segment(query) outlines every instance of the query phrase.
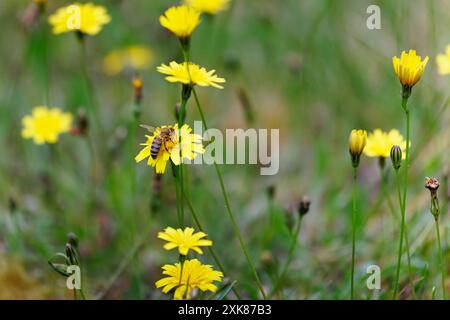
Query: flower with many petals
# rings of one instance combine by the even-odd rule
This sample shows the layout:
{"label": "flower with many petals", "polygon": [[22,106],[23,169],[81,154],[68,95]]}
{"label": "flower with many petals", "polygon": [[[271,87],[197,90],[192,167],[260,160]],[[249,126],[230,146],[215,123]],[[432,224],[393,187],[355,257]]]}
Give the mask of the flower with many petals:
{"label": "flower with many petals", "polygon": [[376,129],[368,135],[366,145],[364,149],[364,155],[371,157],[379,157],[386,158],[390,156],[390,153],[393,146],[396,145],[400,147],[403,154],[403,159],[405,156],[406,142],[403,137],[397,129],[393,129],[388,132],[384,132],[380,129]]}
{"label": "flower with many petals", "polygon": [[203,12],[209,14],[216,14],[221,11],[228,9],[230,1],[231,0],[184,0],[184,3],[192,7],[201,12]]}
{"label": "flower with many petals", "polygon": [[166,80],[172,83],[179,82],[183,84],[187,84],[193,86],[198,85],[203,87],[212,86],[216,88],[223,89],[223,86],[219,85],[219,83],[224,83],[227,81],[224,79],[219,77],[215,74],[215,70],[208,71],[204,68],[196,64],[189,62],[189,70],[186,66],[186,63],[184,62],[180,64],[172,60],[169,65],[162,64],[161,66],[157,67],[157,71],[163,74],[167,75]]}
{"label": "flower with many petals", "polygon": [[91,3],[82,4],[80,3],[75,3],[59,9],[49,17],[48,21],[53,27],[53,34],[59,34],[72,31],[80,32],[81,34],[96,35],[101,31],[103,25],[107,24],[111,21],[111,17],[109,16],[105,7],[95,5]]}
{"label": "flower with many petals", "polygon": [[417,55],[416,51],[411,49],[407,54],[404,50],[399,58],[395,56],[392,59],[394,70],[400,82],[403,86],[411,88],[419,81],[424,71],[426,66],[429,59],[427,55],[423,61],[421,57]]}
{"label": "flower with many petals", "polygon": [[26,139],[33,139],[34,143],[39,144],[47,143],[52,144],[57,142],[60,134],[68,132],[71,130],[72,116],[70,113],[65,113],[57,108],[48,108],[44,106],[38,106],[33,109],[31,115],[25,116],[22,120],[23,127],[21,135]]}
{"label": "flower with many petals", "polygon": [[[178,124],[171,126],[164,126],[155,128],[152,135],[147,135],[147,141],[142,144],[144,147],[135,158],[135,162],[139,162],[148,157],[148,165],[156,168],[156,173],[161,174],[165,172],[167,162],[171,160],[174,165],[179,166],[183,159],[192,160],[199,154],[205,153],[202,143],[202,137],[199,135],[191,133],[192,129],[185,123],[179,131],[178,129]],[[180,150],[179,135],[181,135],[181,161],[180,158]]]}
{"label": "flower with many petals", "polygon": [[186,39],[190,38],[193,32],[200,22],[200,12],[191,7],[184,5],[172,7],[166,10],[163,15],[161,15],[159,19],[161,25],[176,35],[180,39]]}
{"label": "flower with many petals", "polygon": [[200,246],[212,246],[212,240],[202,239],[208,235],[203,232],[199,232],[195,233],[193,228],[188,227],[183,230],[179,228],[175,229],[168,226],[164,231],[158,233],[158,238],[168,241],[169,242],[164,245],[164,249],[171,250],[178,247],[179,253],[186,256],[189,252],[190,249],[200,254],[204,254]]}
{"label": "flower with many petals", "polygon": [[155,283],[156,287],[159,288],[163,287],[162,292],[166,293],[175,288],[174,297],[175,300],[179,300],[185,298],[190,299],[192,291],[197,288],[202,291],[206,291],[217,292],[217,287],[214,283],[215,281],[220,282],[222,281],[223,273],[219,271],[214,270],[211,265],[205,265],[195,258],[191,260],[185,260],[181,269],[181,263],[177,263],[174,265],[165,265],[161,268],[164,270],[163,274],[168,276],[161,279]]}

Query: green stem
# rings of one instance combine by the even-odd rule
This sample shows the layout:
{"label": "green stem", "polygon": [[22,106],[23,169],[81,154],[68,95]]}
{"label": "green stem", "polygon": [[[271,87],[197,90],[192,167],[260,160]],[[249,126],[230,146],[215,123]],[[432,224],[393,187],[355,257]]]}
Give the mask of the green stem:
{"label": "green stem", "polygon": [[446,293],[445,274],[445,267],[444,262],[441,245],[440,228],[439,221],[439,217],[436,217],[435,220],[436,231],[437,237],[438,246],[439,254],[439,261],[441,272],[441,282],[443,294],[443,299],[446,300]]}
{"label": "green stem", "polygon": [[[190,200],[184,191],[183,190],[183,195],[190,212],[193,219],[199,231],[204,232],[204,229],[203,229],[196,213]],[[224,275],[225,277],[226,275],[223,266],[213,248],[209,246],[208,249],[215,262]],[[242,299],[240,295],[234,287],[232,289],[236,296],[239,300]]]}
{"label": "green stem", "polygon": [[351,277],[351,300],[355,299],[354,298],[354,278],[355,262],[356,240],[356,226],[357,204],[357,167],[353,167],[353,200],[352,221],[352,256]]}
{"label": "green stem", "polygon": [[[416,299],[415,288],[414,289],[413,276],[411,264],[411,257],[408,232],[406,226],[406,221],[402,219],[402,225],[404,232],[404,237],[406,249],[408,266],[408,274],[411,284],[412,295],[413,299]],[[398,170],[395,170],[396,174],[396,183],[399,202],[401,212],[404,212],[404,204],[402,200],[401,194],[400,183],[400,179],[399,175]]]}
{"label": "green stem", "polygon": [[271,296],[278,292],[279,289],[282,284],[293,258],[294,253],[297,246],[298,238],[300,232],[302,220],[302,216],[300,216],[294,233],[291,239],[291,241],[288,253],[287,259],[285,263],[281,273],[270,295]]}
{"label": "green stem", "polygon": [[[264,289],[254,266],[249,255],[245,245],[242,239],[239,229],[237,225],[233,214],[231,210],[230,204],[228,198],[220,169],[216,161],[214,161],[214,165],[217,176],[219,181],[222,194],[225,202],[226,210],[233,228],[245,257],[248,265],[255,279],[257,285],[264,299],[266,299],[266,295]],[[197,107],[201,117],[203,125],[207,131],[208,128],[205,117],[202,110],[195,88],[193,88],[192,91],[193,92]]]}
{"label": "green stem", "polygon": [[396,299],[398,290],[401,263],[401,259],[403,242],[403,236],[405,224],[406,207],[407,191],[408,178],[409,160],[409,153],[410,149],[409,145],[410,137],[410,116],[409,111],[407,105],[408,98],[402,98],[402,108],[404,109],[406,118],[406,147],[405,166],[404,177],[403,194],[403,198],[401,210],[401,228],[400,235],[399,248],[397,260],[397,265],[396,278],[395,282],[393,299]]}

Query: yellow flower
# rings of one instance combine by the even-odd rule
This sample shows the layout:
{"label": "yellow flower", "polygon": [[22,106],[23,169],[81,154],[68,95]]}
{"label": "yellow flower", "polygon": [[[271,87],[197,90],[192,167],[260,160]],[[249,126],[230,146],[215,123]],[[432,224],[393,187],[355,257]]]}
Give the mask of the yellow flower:
{"label": "yellow flower", "polygon": [[366,130],[361,130],[353,129],[349,137],[349,151],[351,156],[352,162],[353,167],[358,167],[359,163],[360,157],[365,147],[367,140],[367,134]]}
{"label": "yellow flower", "polygon": [[416,51],[411,49],[408,54],[404,51],[403,51],[400,59],[395,56],[392,59],[394,70],[398,77],[400,82],[404,86],[411,87],[415,85],[420,79],[424,71],[426,66],[429,59],[427,55],[423,61],[421,57],[416,54]]}
{"label": "yellow flower", "polygon": [[95,35],[101,31],[102,26],[109,23],[111,19],[107,12],[106,8],[102,6],[98,6],[91,3],[82,4],[80,3],[75,3],[68,6],[60,8],[54,14],[49,17],[48,21],[53,27],[53,34],[59,34],[72,31],[77,31],[83,33],[81,34]]}
{"label": "yellow flower", "polygon": [[179,262],[174,265],[165,265],[162,267],[164,275],[168,277],[163,278],[155,283],[157,288],[163,287],[162,292],[166,293],[175,288],[174,297],[175,300],[179,300],[185,298],[190,299],[192,290],[197,288],[203,291],[217,292],[217,287],[214,283],[214,281],[222,282],[223,273],[219,271],[213,270],[212,265],[203,265],[198,259],[194,259],[190,260],[186,260],[183,264],[183,269]]}
{"label": "yellow flower", "polygon": [[204,12],[210,14],[216,14],[221,11],[228,9],[230,0],[184,0],[185,4],[190,6],[201,12]]}
{"label": "yellow flower", "polygon": [[113,51],[106,56],[103,61],[103,68],[106,74],[111,75],[115,75],[121,72],[126,69],[137,70],[143,70],[147,69],[150,65],[152,60],[153,55],[151,50],[144,46],[134,45],[136,46],[130,46],[122,49],[118,49]]}
{"label": "yellow flower", "polygon": [[438,69],[438,73],[441,75],[446,75],[450,74],[450,45],[447,45],[446,47],[445,54],[441,54],[437,55],[436,60],[437,65]]}
{"label": "yellow flower", "polygon": [[[156,128],[155,129],[152,135],[146,135],[147,139],[146,143],[142,144],[144,147],[135,158],[135,162],[139,162],[148,157],[148,165],[156,168],[156,173],[161,174],[165,172],[167,161],[171,160],[173,164],[178,166],[180,162],[179,135],[181,131],[181,152],[182,159],[192,160],[199,154],[205,153],[202,143],[202,136],[195,134],[191,134],[192,130],[188,125],[184,124],[180,130],[178,130],[178,123],[173,126],[164,126]],[[157,143],[151,148],[155,139],[158,139],[161,144],[155,158],[152,157],[152,148],[154,151]],[[159,138],[169,131],[170,129],[170,135],[166,135],[165,139]]]}
{"label": "yellow flower", "polygon": [[56,143],[60,134],[70,131],[72,120],[72,115],[69,113],[65,113],[57,108],[48,108],[44,106],[37,106],[32,111],[32,115],[25,116],[22,120],[23,128],[21,133],[23,138],[28,139],[33,139],[36,144],[52,143]]}
{"label": "yellow flower", "polygon": [[381,157],[385,158],[390,156],[390,153],[393,146],[396,145],[400,147],[403,154],[403,158],[405,157],[406,143],[403,137],[397,129],[393,129],[388,132],[384,132],[380,129],[376,129],[368,135],[367,139],[367,143],[364,149],[364,154],[370,157]]}
{"label": "yellow flower", "polygon": [[179,253],[186,256],[191,249],[195,251],[200,254],[203,254],[203,251],[198,247],[203,246],[212,246],[212,240],[201,239],[207,236],[207,234],[200,232],[194,233],[194,229],[188,227],[183,230],[179,228],[175,230],[174,228],[168,227],[164,231],[158,233],[158,238],[168,241],[169,242],[164,245],[164,249],[171,250],[178,247]]}
{"label": "yellow flower", "polygon": [[217,83],[224,83],[227,81],[224,79],[219,77],[215,74],[215,70],[208,71],[204,68],[190,62],[189,63],[189,72],[185,62],[180,64],[172,60],[168,66],[164,64],[158,67],[157,66],[157,71],[163,74],[168,75],[165,79],[172,83],[179,82],[183,84],[198,85],[203,87],[212,86],[216,88],[223,89],[223,87]]}
{"label": "yellow flower", "polygon": [[161,25],[176,35],[179,39],[186,39],[190,37],[195,29],[200,23],[200,13],[196,10],[189,6],[183,5],[181,6],[175,6],[170,8],[166,10],[164,14],[160,16],[159,20]]}

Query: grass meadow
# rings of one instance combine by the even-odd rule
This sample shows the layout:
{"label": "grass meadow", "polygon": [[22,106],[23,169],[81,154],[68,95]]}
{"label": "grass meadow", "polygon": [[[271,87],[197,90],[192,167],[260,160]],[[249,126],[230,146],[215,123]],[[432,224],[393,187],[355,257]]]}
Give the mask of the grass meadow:
{"label": "grass meadow", "polygon": [[[95,36],[72,32],[54,34],[47,18],[71,1],[49,0],[42,11],[30,0],[4,0],[0,2],[2,33],[0,40],[0,244],[0,299],[174,299],[173,291],[165,293],[154,285],[162,276],[162,265],[185,261],[176,250],[165,250],[158,234],[167,227],[198,227],[191,213],[193,209],[208,239],[212,240],[215,257],[204,247],[204,255],[189,254],[219,271],[219,259],[225,276],[215,283],[217,291],[191,290],[190,299],[263,299],[263,292],[267,299],[351,299],[352,236],[355,231],[354,299],[444,299],[442,286],[450,290],[448,250],[450,242],[448,213],[450,171],[449,78],[439,70],[436,60],[450,42],[449,2],[445,1],[376,1],[381,13],[381,29],[370,30],[365,23],[371,14],[365,11],[373,1],[291,0],[231,0],[227,9],[212,15],[204,13],[191,38],[189,59],[225,79],[224,89],[194,86],[209,127],[218,129],[249,128],[279,129],[279,172],[269,176],[260,175],[261,164],[218,165],[226,190],[228,209],[215,165],[168,165],[163,175],[156,176],[155,168],[134,160],[149,133],[140,124],[156,126],[176,124],[175,107],[181,100],[181,84],[168,82],[156,67],[185,59],[176,36],[159,24],[159,17],[179,0],[92,0],[97,5],[106,7],[110,19]],[[352,129],[380,130],[396,129],[406,138],[405,112],[402,108],[402,89],[391,59],[410,49],[430,58],[408,101],[411,122],[405,222],[409,255],[403,242],[397,294],[393,294],[396,282],[401,218],[396,175],[388,155],[382,168],[379,157],[361,156],[357,172],[357,194],[353,202],[352,162],[349,153],[349,135]],[[37,106],[57,107],[73,117],[70,131],[60,135],[56,143],[37,144],[23,135],[23,120]],[[146,48],[145,66],[135,67],[118,62],[120,71],[108,70],[107,55],[135,44]],[[430,211],[430,192],[424,188],[426,177],[437,177],[441,185],[438,192],[441,247],[439,251],[434,218]],[[65,267],[71,263],[81,267],[82,291],[67,289]],[[191,126],[202,118],[193,95],[185,101],[185,123]],[[372,264],[381,268],[380,289],[368,289],[367,282]],[[229,217],[231,211],[247,252],[246,257]],[[138,99],[135,79],[142,80],[142,100]],[[405,160],[398,171],[403,193]],[[173,172],[183,173],[174,179]],[[352,217],[353,204],[357,210]]]}

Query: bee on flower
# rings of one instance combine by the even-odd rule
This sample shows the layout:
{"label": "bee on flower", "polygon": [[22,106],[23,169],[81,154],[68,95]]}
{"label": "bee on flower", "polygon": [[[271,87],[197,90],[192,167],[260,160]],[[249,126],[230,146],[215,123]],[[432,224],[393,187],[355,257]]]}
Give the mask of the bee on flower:
{"label": "bee on flower", "polygon": [[173,289],[175,289],[174,294],[174,299],[179,300],[185,298],[190,300],[193,289],[198,289],[202,291],[207,291],[216,292],[218,288],[213,282],[221,282],[223,277],[223,273],[219,271],[214,270],[212,266],[203,264],[197,259],[183,261],[183,267],[181,267],[181,263],[177,263],[174,265],[165,265],[162,267],[164,275],[168,276],[161,279],[154,284],[158,288],[164,287],[162,288],[163,293],[167,293]]}
{"label": "bee on flower", "polygon": [[230,0],[184,0],[185,4],[190,6],[201,12],[209,14],[214,15],[229,8]]}
{"label": "bee on flower", "polygon": [[108,24],[112,20],[105,7],[96,5],[89,3],[83,4],[79,3],[76,3],[60,8],[52,15],[48,19],[49,24],[53,27],[53,33],[58,34],[75,31],[83,35],[95,35],[99,33],[104,25]]}
{"label": "bee on flower", "polygon": [[40,145],[46,143],[53,144],[57,142],[59,138],[59,135],[71,131],[72,117],[71,113],[66,113],[57,108],[49,108],[45,106],[40,106],[33,108],[31,115],[25,116],[22,120],[23,128],[21,134],[24,139],[33,139],[34,143]]}
{"label": "bee on flower", "polygon": [[115,50],[111,52],[104,58],[103,63],[103,69],[106,74],[111,76],[116,75],[126,70],[137,71],[144,70],[148,69],[151,63],[153,58],[153,54],[151,50],[145,46],[137,45],[131,46]]}
{"label": "bee on flower", "polygon": [[[180,165],[183,159],[192,160],[199,154],[205,153],[202,143],[202,137],[199,135],[191,133],[192,129],[186,124],[182,125],[181,130],[178,130],[178,124],[171,126],[164,126],[156,128],[148,127],[149,130],[153,131],[152,135],[147,135],[147,141],[142,144],[144,147],[135,158],[136,163],[148,158],[148,165],[156,168],[156,173],[161,174],[165,172],[166,166],[169,160],[176,166]],[[181,146],[181,155],[180,152],[180,144]]]}
{"label": "bee on flower", "polygon": [[175,229],[168,226],[164,231],[158,233],[158,238],[168,241],[164,246],[164,249],[171,250],[177,248],[180,254],[186,256],[191,249],[199,254],[203,254],[203,250],[199,247],[206,246],[212,246],[212,240],[203,239],[208,235],[203,232],[198,232],[194,233],[195,229],[188,227],[183,230],[181,228]]}
{"label": "bee on flower", "polygon": [[214,70],[207,71],[204,67],[200,67],[199,65],[189,62],[187,69],[186,62],[180,63],[173,61],[167,65],[163,64],[157,67],[157,71],[168,76],[165,79],[169,82],[174,83],[178,82],[192,87],[196,85],[200,86],[205,87],[211,86],[219,89],[223,89],[223,86],[219,85],[226,82],[225,78],[221,78],[216,75]]}

